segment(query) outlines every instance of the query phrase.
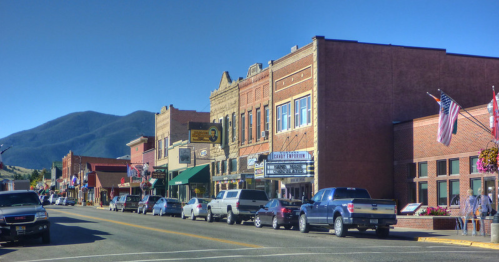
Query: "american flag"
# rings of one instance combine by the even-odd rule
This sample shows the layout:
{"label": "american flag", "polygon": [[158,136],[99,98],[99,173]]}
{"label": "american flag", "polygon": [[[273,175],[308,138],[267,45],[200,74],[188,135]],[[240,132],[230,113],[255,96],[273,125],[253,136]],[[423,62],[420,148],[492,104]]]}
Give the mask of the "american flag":
{"label": "american flag", "polygon": [[442,92],[440,102],[441,100],[440,107],[439,122],[439,126],[437,136],[437,141],[440,142],[446,146],[450,144],[451,139],[454,125],[454,122],[457,121],[457,117],[459,113],[460,107],[452,99]]}
{"label": "american flag", "polygon": [[493,121],[492,134],[495,140],[498,141],[499,141],[499,122],[498,124],[499,118],[499,110],[495,94],[495,91],[493,91]]}

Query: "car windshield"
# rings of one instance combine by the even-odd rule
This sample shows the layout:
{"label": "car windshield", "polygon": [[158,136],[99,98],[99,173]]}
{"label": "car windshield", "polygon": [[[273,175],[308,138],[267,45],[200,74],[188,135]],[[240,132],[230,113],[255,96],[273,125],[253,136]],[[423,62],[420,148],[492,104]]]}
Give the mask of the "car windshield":
{"label": "car windshield", "polygon": [[148,200],[148,201],[155,202],[161,198],[162,197],[156,196],[150,196]]}
{"label": "car windshield", "polygon": [[300,201],[286,201],[282,200],[280,201],[282,206],[301,206],[302,204],[302,202]]}
{"label": "car windshield", "polygon": [[6,207],[21,206],[36,205],[40,205],[40,202],[36,194],[32,193],[14,193],[12,194],[1,194],[0,197],[0,207]]}
{"label": "car windshield", "polygon": [[208,204],[210,201],[206,199],[198,199],[198,202],[202,204]]}
{"label": "car windshield", "polygon": [[136,201],[136,202],[140,201],[140,197],[138,196],[127,196],[126,201]]}

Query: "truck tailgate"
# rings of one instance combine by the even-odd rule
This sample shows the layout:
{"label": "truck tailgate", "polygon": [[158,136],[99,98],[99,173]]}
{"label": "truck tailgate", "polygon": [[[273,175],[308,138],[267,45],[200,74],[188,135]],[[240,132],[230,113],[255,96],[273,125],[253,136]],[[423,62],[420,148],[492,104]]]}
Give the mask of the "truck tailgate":
{"label": "truck tailgate", "polygon": [[358,213],[365,214],[390,215],[394,215],[396,207],[395,202],[390,200],[372,199],[352,199],[352,203],[354,204],[354,214]]}

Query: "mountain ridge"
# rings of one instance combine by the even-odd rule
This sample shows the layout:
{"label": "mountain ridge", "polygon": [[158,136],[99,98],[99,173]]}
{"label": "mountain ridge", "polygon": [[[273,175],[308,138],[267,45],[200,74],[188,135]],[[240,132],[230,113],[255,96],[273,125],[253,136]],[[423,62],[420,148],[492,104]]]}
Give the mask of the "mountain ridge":
{"label": "mountain ridge", "polygon": [[74,112],[49,121],[34,128],[14,133],[0,140],[0,144],[13,147],[2,155],[4,164],[34,169],[50,168],[53,161],[60,161],[71,150],[78,155],[111,158],[116,158],[130,153],[130,148],[125,144],[141,135],[154,136],[155,114],[151,112],[139,110],[124,116],[119,116],[101,113],[93,111]]}

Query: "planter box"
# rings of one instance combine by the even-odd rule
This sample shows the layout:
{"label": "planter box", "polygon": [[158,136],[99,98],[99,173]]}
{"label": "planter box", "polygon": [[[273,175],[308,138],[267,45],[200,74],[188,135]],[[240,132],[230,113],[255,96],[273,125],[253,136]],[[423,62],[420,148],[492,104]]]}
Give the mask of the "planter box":
{"label": "planter box", "polygon": [[[393,227],[399,227],[420,229],[429,230],[452,230],[456,228],[456,220],[459,216],[414,216],[397,216],[397,224]],[[486,232],[490,234],[490,226],[492,219],[491,215],[485,219],[484,223]],[[472,228],[472,224],[471,220],[467,220],[469,232]],[[476,221],[478,231],[480,225],[479,218]]]}

